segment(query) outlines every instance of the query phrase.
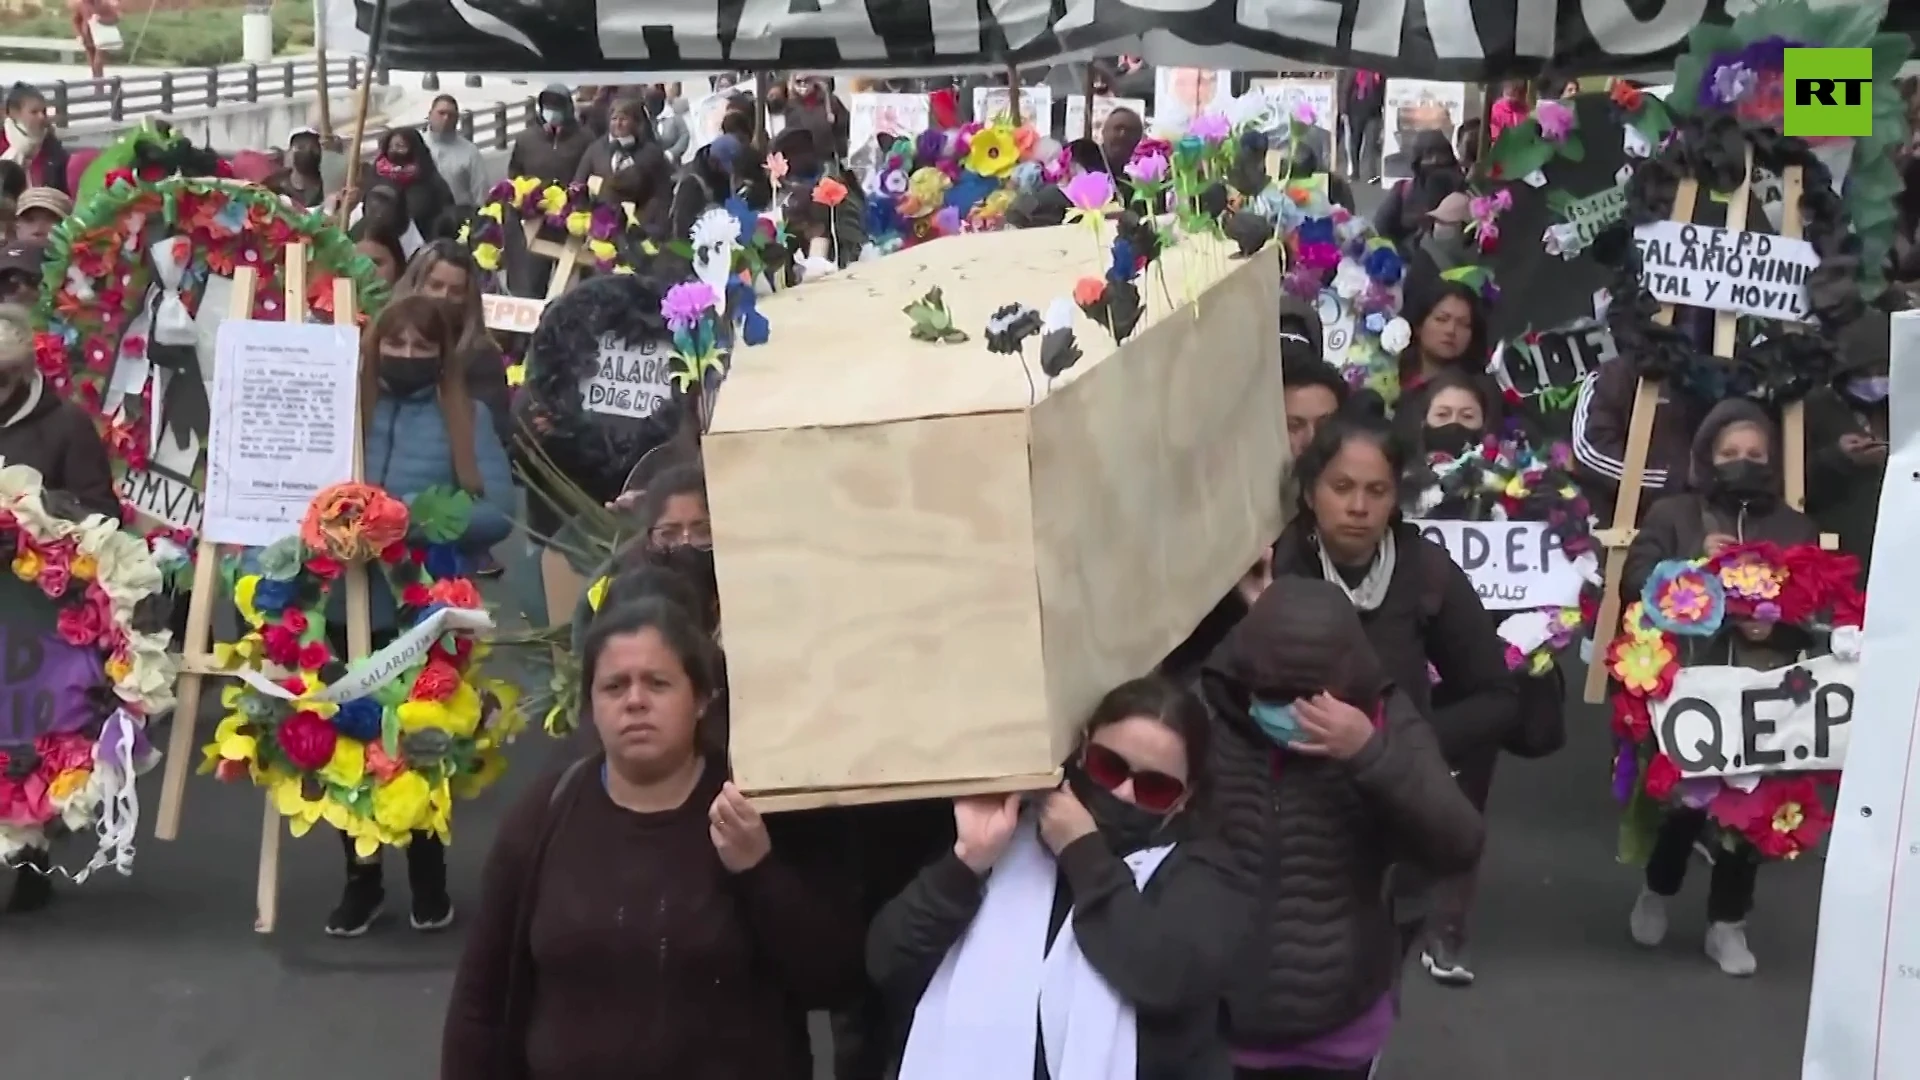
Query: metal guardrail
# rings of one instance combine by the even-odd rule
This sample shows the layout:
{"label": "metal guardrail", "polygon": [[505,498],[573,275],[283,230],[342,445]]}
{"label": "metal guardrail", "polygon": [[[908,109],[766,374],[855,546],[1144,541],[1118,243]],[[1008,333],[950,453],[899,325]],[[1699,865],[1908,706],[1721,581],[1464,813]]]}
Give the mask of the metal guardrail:
{"label": "metal guardrail", "polygon": [[[505,150],[513,144],[515,138],[537,114],[536,98],[529,97],[519,102],[501,102],[488,107],[466,110],[461,113],[458,126],[461,134],[481,150]],[[369,158],[377,153],[381,142],[391,131],[403,126],[424,128],[427,123],[423,120],[413,124],[392,124],[376,129],[370,128],[363,142],[363,154]]]}
{"label": "metal guardrail", "polygon": [[[311,58],[266,64],[243,64],[73,81],[57,81],[42,87],[55,125],[63,129],[90,122],[119,122],[144,114],[168,115],[185,110],[211,110],[234,104],[249,104],[317,93],[321,84],[319,62]],[[330,92],[356,88],[369,71],[363,58],[355,56],[327,61],[327,85]]]}

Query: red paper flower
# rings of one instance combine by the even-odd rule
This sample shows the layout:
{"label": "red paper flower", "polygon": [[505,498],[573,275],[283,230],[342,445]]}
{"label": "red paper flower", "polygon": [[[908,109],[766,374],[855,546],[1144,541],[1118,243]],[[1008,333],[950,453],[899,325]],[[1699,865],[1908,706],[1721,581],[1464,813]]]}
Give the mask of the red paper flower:
{"label": "red paper flower", "polygon": [[1090,306],[1098,303],[1105,290],[1105,283],[1102,279],[1088,276],[1078,279],[1073,289],[1073,297],[1076,304],[1083,307]]}
{"label": "red paper flower", "polygon": [[1645,741],[1651,737],[1651,717],[1647,698],[1627,693],[1617,693],[1612,696],[1612,730],[1616,737],[1637,744]]}
{"label": "red paper flower", "polygon": [[314,641],[300,647],[298,655],[299,666],[302,670],[315,671],[324,666],[331,658],[330,650],[324,642]]}
{"label": "red paper flower", "polygon": [[1815,544],[1801,544],[1780,553],[1778,564],[1786,570],[1786,576],[1778,602],[1783,620],[1793,624],[1808,621],[1821,611],[1857,595],[1858,562],[1852,555],[1822,550]]}
{"label": "red paper flower", "polygon": [[1616,80],[1608,93],[1612,102],[1628,113],[1637,113],[1643,105],[1643,92],[1624,80]]}
{"label": "red paper flower", "polygon": [[407,553],[407,546],[404,538],[389,545],[380,552],[380,561],[390,566],[398,565],[405,560]]}
{"label": "red paper flower", "polygon": [[342,566],[338,561],[324,555],[314,555],[308,560],[306,567],[308,571],[325,581],[331,581],[337,579],[342,571]]}
{"label": "red paper flower", "polygon": [[411,696],[413,700],[430,701],[445,701],[452,697],[461,681],[458,671],[446,660],[433,658],[422,668],[413,685]]}
{"label": "red paper flower", "polygon": [[304,635],[309,628],[310,624],[304,612],[296,608],[289,607],[285,611],[282,618],[282,624],[289,630],[298,635]]}
{"label": "red paper flower", "polygon": [[108,623],[97,606],[89,603],[68,604],[61,608],[57,617],[56,628],[63,641],[78,647],[92,646],[97,642]]}
{"label": "red paper flower", "polygon": [[463,666],[472,652],[473,642],[472,638],[464,635],[453,635],[454,645],[450,650],[444,644],[444,637],[433,644],[429,650],[429,656],[448,661],[457,667]]}
{"label": "red paper flower", "polygon": [[284,626],[275,625],[265,627],[260,634],[265,654],[270,662],[280,667],[291,668],[296,666],[300,657],[300,647],[297,635]]}
{"label": "red paper flower", "polygon": [[231,782],[246,779],[249,774],[249,767],[247,762],[239,760],[227,759],[222,759],[216,766],[214,775],[218,781]]}
{"label": "red paper flower", "polygon": [[1818,783],[1805,776],[1779,774],[1763,777],[1751,793],[1729,787],[1718,794],[1709,806],[1709,815],[1722,826],[1737,831],[1767,858],[1793,858],[1818,843],[1832,825],[1832,816],[1823,801]]}
{"label": "red paper flower", "polygon": [[303,710],[292,715],[280,724],[276,732],[277,742],[291,765],[302,771],[312,771],[323,767],[331,760],[337,740],[337,733],[333,726],[311,711]]}
{"label": "red paper flower", "polygon": [[1667,755],[1657,751],[1647,765],[1643,783],[1646,794],[1654,800],[1664,802],[1682,777],[1678,769]]}
{"label": "red paper flower", "polygon": [[304,696],[308,688],[304,678],[295,675],[279,681],[278,685],[297,697]]}
{"label": "red paper flower", "polygon": [[479,590],[470,580],[463,578],[452,578],[434,582],[429,590],[432,600],[457,608],[478,609],[483,608],[483,600]]}
{"label": "red paper flower", "polygon": [[402,604],[406,607],[416,609],[423,609],[432,603],[432,597],[427,587],[415,581],[405,586],[402,592]]}

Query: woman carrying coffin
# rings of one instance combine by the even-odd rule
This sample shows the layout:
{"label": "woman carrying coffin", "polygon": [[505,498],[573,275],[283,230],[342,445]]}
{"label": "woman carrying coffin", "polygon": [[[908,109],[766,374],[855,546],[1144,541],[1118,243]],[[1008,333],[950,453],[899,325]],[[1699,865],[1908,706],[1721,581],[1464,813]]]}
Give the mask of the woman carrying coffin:
{"label": "woman carrying coffin", "polygon": [[892,1004],[913,1017],[899,1080],[1019,1080],[1209,1080],[1230,1074],[1218,1026],[1218,1000],[1243,923],[1244,903],[1229,887],[1218,847],[1195,836],[1192,810],[1210,738],[1208,713],[1188,692],[1156,678],[1126,682],[1093,709],[1061,789],[1030,797],[1017,794],[956,799],[952,811],[958,841],[877,915],[868,936],[868,972]]}
{"label": "woman carrying coffin", "polygon": [[[1396,421],[1405,439],[1420,449],[1420,457],[1402,485],[1402,513],[1415,520],[1550,521],[1557,547],[1570,557],[1593,550],[1587,506],[1566,471],[1569,454],[1563,445],[1542,453],[1514,434],[1496,435],[1488,430],[1489,403],[1480,383],[1458,370],[1443,371],[1426,385],[1424,416],[1403,408]],[[1565,682],[1554,662],[1554,648],[1568,646],[1582,623],[1576,596],[1568,597],[1574,604],[1537,613],[1554,633],[1524,650],[1503,639],[1503,653],[1515,679],[1520,720],[1503,743],[1473,746],[1455,763],[1457,781],[1477,810],[1485,809],[1498,756],[1503,750],[1524,757],[1542,757],[1563,746]],[[1453,986],[1471,985],[1476,977],[1466,961],[1467,925],[1476,889],[1477,869],[1434,881],[1428,895],[1431,906],[1421,963],[1436,981]],[[1443,682],[1434,689],[1436,699],[1446,699],[1453,691]],[[1518,616],[1503,608],[1494,615],[1496,621]]]}
{"label": "woman carrying coffin", "polygon": [[[1519,692],[1505,659],[1505,648],[1471,581],[1441,546],[1426,539],[1400,515],[1403,480],[1411,451],[1383,420],[1351,408],[1325,424],[1294,468],[1300,491],[1300,512],[1274,546],[1273,577],[1306,577],[1330,581],[1349,597],[1387,678],[1431,724],[1446,761],[1457,770],[1484,758],[1512,740],[1519,726]],[[1414,872],[1396,876],[1397,910],[1410,948],[1423,921],[1424,891]],[[1435,961],[1448,970],[1466,971],[1464,959],[1436,954]],[[1428,939],[1427,951],[1446,954],[1445,939]]]}
{"label": "woman carrying coffin", "polygon": [[1266,590],[1203,667],[1200,685],[1212,718],[1212,808],[1236,887],[1254,901],[1247,936],[1236,944],[1224,999],[1224,1020],[1238,1076],[1247,1080],[1363,1080],[1390,1036],[1395,1017],[1394,989],[1404,953],[1386,886],[1389,865],[1406,862],[1443,875],[1472,867],[1482,846],[1482,821],[1455,783],[1412,696],[1394,686],[1353,606],[1339,585],[1306,577],[1281,576]]}
{"label": "woman carrying coffin", "polygon": [[[1818,529],[1809,517],[1784,504],[1777,428],[1763,407],[1747,399],[1730,399],[1711,408],[1693,441],[1689,492],[1666,497],[1654,505],[1643,520],[1628,552],[1623,575],[1623,599],[1628,605],[1639,599],[1659,563],[1715,555],[1729,546],[1764,541],[1783,548],[1819,542]],[[1708,897],[1707,955],[1728,975],[1750,976],[1758,966],[1746,938],[1744,920],[1752,905],[1759,860],[1751,849],[1724,847],[1715,854]],[[1630,928],[1635,941],[1650,948],[1663,942],[1668,926],[1666,901],[1680,890],[1695,843],[1708,828],[1706,809],[1668,809],[1647,862],[1645,883],[1631,913]],[[1785,666],[1813,643],[1805,632],[1783,624],[1731,619],[1713,637],[1683,637],[1682,664],[1728,665],[1765,670]]]}
{"label": "woman carrying coffin", "polygon": [[441,1076],[451,1080],[804,1080],[812,1075],[805,1012],[837,1004],[860,983],[860,924],[851,899],[841,896],[803,817],[764,819],[729,780],[725,759],[702,745],[697,732],[717,690],[714,647],[687,613],[662,601],[643,601],[601,613],[585,643],[582,721],[593,725],[606,749],[533,786],[501,825],[483,879],[481,904],[458,971],[445,1023]]}

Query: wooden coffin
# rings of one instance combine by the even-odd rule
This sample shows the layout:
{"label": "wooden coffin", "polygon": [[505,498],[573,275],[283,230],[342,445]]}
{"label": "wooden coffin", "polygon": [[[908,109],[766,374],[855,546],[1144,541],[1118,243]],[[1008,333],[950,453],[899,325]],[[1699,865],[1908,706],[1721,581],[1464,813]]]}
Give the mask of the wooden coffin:
{"label": "wooden coffin", "polygon": [[[1229,259],[1230,246],[1187,239],[1138,282],[1149,310],[1123,348],[1082,313],[1075,330],[1085,358],[1048,388],[1033,337],[1023,358],[988,351],[983,330],[991,313],[1014,301],[1042,310],[1108,261],[1082,226],[942,238],[762,301],[773,340],[737,354],[704,444],[730,680],[731,756],[741,787],[775,808],[948,795],[1048,785],[1094,703],[1115,684],[1149,671],[1196,626],[1278,532],[1288,459],[1277,327],[1279,268],[1271,249],[1252,260]],[[938,285],[967,343],[913,341],[904,307]]]}

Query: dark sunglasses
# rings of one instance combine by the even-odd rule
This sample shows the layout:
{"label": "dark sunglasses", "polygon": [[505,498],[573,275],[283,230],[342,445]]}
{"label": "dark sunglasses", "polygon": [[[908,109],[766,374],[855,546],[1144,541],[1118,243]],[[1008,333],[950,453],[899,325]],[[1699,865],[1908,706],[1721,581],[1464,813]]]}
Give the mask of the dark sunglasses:
{"label": "dark sunglasses", "polygon": [[1186,783],[1158,771],[1137,769],[1117,752],[1095,743],[1088,743],[1082,754],[1082,768],[1091,781],[1110,792],[1115,791],[1131,780],[1134,803],[1143,809],[1157,813],[1164,813],[1172,809],[1186,794]]}

